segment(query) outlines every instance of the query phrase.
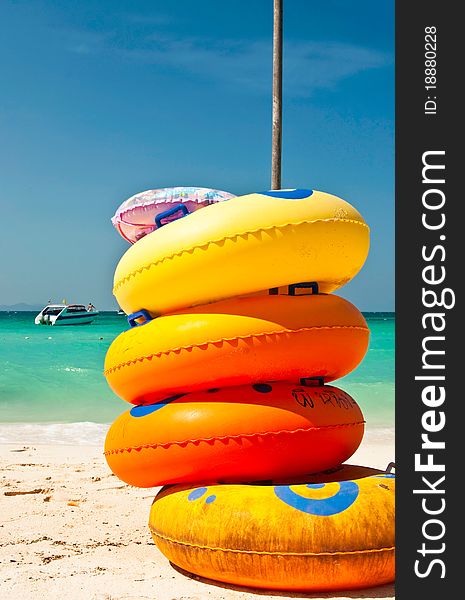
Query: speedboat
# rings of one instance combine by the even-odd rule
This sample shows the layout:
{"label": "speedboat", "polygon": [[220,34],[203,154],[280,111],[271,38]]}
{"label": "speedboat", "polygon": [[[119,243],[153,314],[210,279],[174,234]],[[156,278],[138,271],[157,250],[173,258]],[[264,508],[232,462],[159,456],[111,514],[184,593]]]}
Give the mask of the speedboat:
{"label": "speedboat", "polygon": [[89,311],[84,305],[76,304],[49,304],[35,317],[35,325],[73,325],[88,324],[92,322],[99,312],[93,308]]}

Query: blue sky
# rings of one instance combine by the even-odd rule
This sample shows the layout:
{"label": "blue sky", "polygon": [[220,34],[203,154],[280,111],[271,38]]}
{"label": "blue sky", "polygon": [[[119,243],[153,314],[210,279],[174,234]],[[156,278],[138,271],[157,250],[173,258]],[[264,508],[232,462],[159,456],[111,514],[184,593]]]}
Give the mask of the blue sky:
{"label": "blue sky", "polygon": [[[100,309],[116,308],[111,292],[114,267],[127,246],[110,224],[110,218],[121,201],[144,189],[180,185],[214,187],[241,194],[270,188],[272,0],[254,0],[226,2],[179,0],[65,2],[3,0],[0,9],[0,62],[2,89],[0,100],[0,201],[2,212],[0,304],[57,301],[92,302]],[[339,292],[363,310],[394,310],[394,2],[390,0],[285,0],[284,46],[283,187],[315,188],[341,196],[356,206],[372,229],[372,244],[369,258],[360,275]]]}

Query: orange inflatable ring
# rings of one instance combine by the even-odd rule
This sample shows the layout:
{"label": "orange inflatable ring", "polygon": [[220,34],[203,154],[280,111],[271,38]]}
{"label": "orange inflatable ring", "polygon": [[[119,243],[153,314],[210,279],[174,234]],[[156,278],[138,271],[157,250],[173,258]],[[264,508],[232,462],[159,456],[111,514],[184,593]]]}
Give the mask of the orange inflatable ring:
{"label": "orange inflatable ring", "polygon": [[363,358],[368,347],[369,333],[365,320],[357,308],[347,301],[334,295],[318,295],[288,296],[272,295],[268,296],[236,298],[160,317],[122,333],[111,344],[105,360],[105,375],[110,386],[118,396],[133,404],[150,404],[172,395],[211,388],[279,380],[298,380],[304,377],[318,377],[328,382],[344,376],[355,368]]}
{"label": "orange inflatable ring", "polygon": [[348,459],[355,451],[363,438],[364,422],[360,408],[349,395],[336,387],[295,385],[287,381],[198,392],[146,406],[137,406],[120,416],[109,429],[105,444],[106,459],[113,473],[130,485],[141,487],[151,487],[169,483],[215,481],[241,482],[300,475],[333,467]]}
{"label": "orange inflatable ring", "polygon": [[156,497],[151,510],[149,524],[155,544],[172,563],[188,571],[204,577],[234,584],[272,589],[311,591],[347,590],[374,586],[393,582],[395,573],[395,475],[363,467],[346,465],[335,472],[279,482],[247,485],[176,486],[163,489]]}

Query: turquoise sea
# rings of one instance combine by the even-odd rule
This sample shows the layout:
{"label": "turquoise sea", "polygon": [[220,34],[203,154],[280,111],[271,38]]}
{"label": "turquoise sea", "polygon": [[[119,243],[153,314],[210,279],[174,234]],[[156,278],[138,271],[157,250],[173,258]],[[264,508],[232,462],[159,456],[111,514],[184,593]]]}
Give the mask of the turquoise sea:
{"label": "turquoise sea", "polygon": [[[129,405],[115,396],[108,387],[102,373],[105,353],[112,340],[128,326],[125,317],[112,313],[102,313],[91,325],[56,327],[34,326],[35,312],[0,312],[0,442],[19,441],[22,435],[23,442],[58,441],[91,440],[92,436],[101,435],[108,424]],[[370,348],[362,364],[354,372],[335,383],[353,395],[360,405],[367,421],[367,429],[392,432],[394,425],[394,345],[395,321],[393,313],[364,313],[371,331]]]}

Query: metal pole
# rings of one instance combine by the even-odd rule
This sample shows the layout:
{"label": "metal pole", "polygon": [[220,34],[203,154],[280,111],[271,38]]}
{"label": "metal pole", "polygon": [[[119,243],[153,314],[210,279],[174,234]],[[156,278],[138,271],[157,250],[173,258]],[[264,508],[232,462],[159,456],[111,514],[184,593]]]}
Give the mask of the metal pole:
{"label": "metal pole", "polygon": [[281,189],[281,168],[282,146],[282,35],[283,13],[283,0],[274,0],[273,50],[273,79],[272,102],[272,159],[271,182],[271,189]]}

